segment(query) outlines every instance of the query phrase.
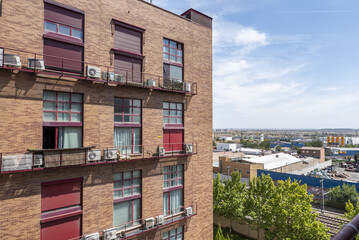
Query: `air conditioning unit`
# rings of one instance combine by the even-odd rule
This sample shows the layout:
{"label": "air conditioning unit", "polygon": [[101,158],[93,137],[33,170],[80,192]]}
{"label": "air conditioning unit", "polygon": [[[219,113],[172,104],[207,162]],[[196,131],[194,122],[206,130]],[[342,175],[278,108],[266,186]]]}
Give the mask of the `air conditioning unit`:
{"label": "air conditioning unit", "polygon": [[100,238],[100,236],[98,232],[97,233],[89,234],[90,235],[86,235],[81,239],[84,240],[99,240]]}
{"label": "air conditioning unit", "polygon": [[185,83],[184,84],[184,90],[187,92],[191,92],[191,83],[187,83],[189,82]]}
{"label": "air conditioning unit", "polygon": [[156,225],[162,225],[164,222],[164,216],[162,215],[158,215],[160,216],[156,216]]}
{"label": "air conditioning unit", "polygon": [[106,71],[102,72],[102,79],[105,80],[114,81],[115,75],[113,72],[109,72]]}
{"label": "air conditioning unit", "polygon": [[87,153],[87,161],[90,162],[100,161],[101,159],[101,150],[88,150]]}
{"label": "air conditioning unit", "polygon": [[8,171],[12,171],[27,170],[32,169],[32,158],[33,154],[31,153],[28,153],[24,154],[18,154],[14,155],[2,156],[2,165],[1,169],[3,172]]}
{"label": "air conditioning unit", "polygon": [[43,70],[45,69],[44,60],[40,59],[28,58],[28,68],[33,69],[39,70]]}
{"label": "air conditioning unit", "polygon": [[115,76],[114,81],[117,82],[124,83],[125,81],[125,76],[122,74],[115,74]]}
{"label": "air conditioning unit", "polygon": [[87,66],[87,77],[96,78],[100,78],[101,70],[101,68],[92,66]]}
{"label": "air conditioning unit", "polygon": [[0,48],[0,68],[4,67],[3,66],[3,55],[4,49],[2,48]]}
{"label": "air conditioning unit", "polygon": [[4,60],[3,58],[4,64],[4,65],[17,67],[21,67],[20,56],[12,54],[4,54]]}
{"label": "air conditioning unit", "polygon": [[146,86],[149,87],[156,87],[156,81],[152,79],[148,79],[146,83]]}
{"label": "air conditioning unit", "polygon": [[41,167],[39,166],[43,165],[43,155],[41,154],[34,154],[33,159],[33,165],[37,167]]}
{"label": "air conditioning unit", "polygon": [[148,218],[144,220],[144,226],[146,229],[151,228],[155,225],[154,224],[155,219],[152,217],[150,218]]}
{"label": "air conditioning unit", "polygon": [[160,147],[159,146],[158,151],[159,156],[164,156],[165,154],[165,148],[164,147]]}
{"label": "air conditioning unit", "polygon": [[104,152],[104,159],[107,160],[117,159],[117,149],[105,149]]}
{"label": "air conditioning unit", "polygon": [[185,152],[186,154],[190,154],[193,153],[193,145],[191,144],[185,144]]}
{"label": "air conditioning unit", "polygon": [[188,207],[186,208],[185,209],[184,215],[186,216],[190,216],[193,215],[192,207]]}
{"label": "air conditioning unit", "polygon": [[103,232],[103,239],[106,240],[115,240],[116,238],[116,228],[113,228],[105,230]]}
{"label": "air conditioning unit", "polygon": [[121,231],[119,235],[120,238],[125,238],[126,236],[126,232],[125,231]]}

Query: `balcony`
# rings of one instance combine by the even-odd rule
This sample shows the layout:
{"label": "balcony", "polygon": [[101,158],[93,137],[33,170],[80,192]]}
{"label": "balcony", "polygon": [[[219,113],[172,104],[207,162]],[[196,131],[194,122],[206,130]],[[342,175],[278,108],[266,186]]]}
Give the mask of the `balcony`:
{"label": "balcony", "polygon": [[[108,232],[111,234],[116,235],[116,240],[117,238],[124,239],[132,239],[140,235],[154,230],[159,229],[171,224],[197,215],[197,204],[192,205],[187,207],[182,206],[175,210],[176,213],[172,213],[166,216],[161,215],[144,219],[139,219],[135,221],[128,222],[110,229],[100,230],[100,232]],[[90,235],[85,234],[82,236],[76,237],[69,240],[75,240],[84,239]]]}
{"label": "balcony", "polygon": [[68,78],[76,80],[82,80],[95,82],[115,87],[120,86],[125,86],[148,89],[151,89],[159,91],[174,92],[184,94],[188,96],[197,95],[197,83],[189,82],[176,79],[167,79],[162,76],[155,75],[144,72],[139,72],[131,70],[114,67],[114,65],[110,66],[101,65],[84,62],[66,58],[60,58],[55,56],[39,54],[11,48],[4,48],[0,47],[0,68],[15,71],[22,71],[32,73],[41,76],[55,76],[63,78]]}
{"label": "balcony", "polygon": [[156,145],[140,145],[120,146],[105,148],[97,148],[93,146],[80,148],[48,149],[30,149],[26,152],[14,152],[0,153],[0,174],[6,173],[43,170],[53,168],[73,166],[82,166],[102,164],[107,164],[130,161],[156,159],[174,157],[189,156],[197,154],[197,144],[193,143],[172,143],[174,144]]}

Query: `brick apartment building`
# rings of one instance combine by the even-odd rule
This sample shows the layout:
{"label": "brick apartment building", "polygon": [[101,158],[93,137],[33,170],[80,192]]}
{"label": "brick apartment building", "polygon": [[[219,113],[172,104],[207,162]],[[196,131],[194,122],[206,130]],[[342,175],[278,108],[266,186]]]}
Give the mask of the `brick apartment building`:
{"label": "brick apartment building", "polygon": [[43,240],[84,239],[212,239],[212,213],[212,18],[192,9],[179,16],[142,0],[33,0],[29,1],[11,0],[0,3],[0,207],[0,239],[39,239]]}

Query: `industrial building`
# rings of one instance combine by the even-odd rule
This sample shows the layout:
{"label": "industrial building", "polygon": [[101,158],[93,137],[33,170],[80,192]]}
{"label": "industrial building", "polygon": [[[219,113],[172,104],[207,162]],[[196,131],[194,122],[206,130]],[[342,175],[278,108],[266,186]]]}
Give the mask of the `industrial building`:
{"label": "industrial building", "polygon": [[324,162],[325,160],[325,149],[322,147],[302,147],[301,150],[301,155],[305,157],[311,157],[320,159],[321,162]]}
{"label": "industrial building", "polygon": [[243,178],[253,178],[257,177],[257,170],[260,169],[276,172],[289,173],[301,174],[305,174],[317,168],[321,169],[331,165],[332,161],[328,161],[324,163],[318,158],[307,157],[303,159],[297,158],[289,154],[281,153],[278,153],[269,155],[257,157],[252,156],[236,157],[226,156],[224,155],[219,157],[218,165],[217,163],[213,163],[213,172],[223,174],[230,174],[234,171],[240,172]]}
{"label": "industrial building", "polygon": [[207,240],[213,238],[212,190],[212,18],[192,9],[178,15],[142,0],[42,0],[34,1],[13,0],[0,2],[0,134],[0,239],[32,239],[51,240],[100,239],[104,240],[125,239],[200,239]]}

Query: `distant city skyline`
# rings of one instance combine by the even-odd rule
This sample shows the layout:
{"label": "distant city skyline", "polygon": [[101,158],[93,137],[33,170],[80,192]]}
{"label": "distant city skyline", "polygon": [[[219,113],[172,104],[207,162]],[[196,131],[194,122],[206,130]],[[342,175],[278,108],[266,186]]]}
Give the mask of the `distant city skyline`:
{"label": "distant city skyline", "polygon": [[329,0],[299,1],[269,0],[218,0],[214,1],[194,0],[175,1],[171,0],[153,0],[154,4],[179,14],[191,7],[214,18],[213,37],[213,87],[214,97],[213,128],[246,128],[289,129],[358,128],[359,111],[356,105],[359,101],[359,83],[357,79],[359,75],[359,32],[355,23],[359,21],[359,2],[354,0],[340,1]]}

